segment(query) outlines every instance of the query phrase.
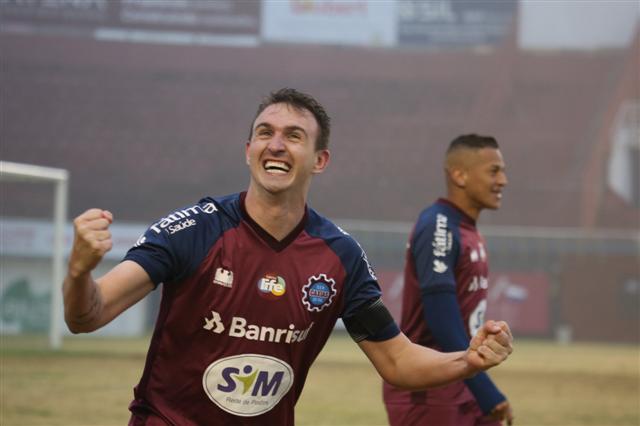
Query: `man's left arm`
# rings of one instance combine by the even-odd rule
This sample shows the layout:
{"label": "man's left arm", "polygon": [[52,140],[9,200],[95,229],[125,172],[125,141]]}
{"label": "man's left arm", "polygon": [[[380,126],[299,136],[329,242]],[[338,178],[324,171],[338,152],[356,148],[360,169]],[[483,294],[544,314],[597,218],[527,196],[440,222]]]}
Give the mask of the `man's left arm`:
{"label": "man's left arm", "polygon": [[444,353],[412,343],[405,335],[401,333],[390,339],[379,341],[364,339],[357,343],[370,360],[383,379],[394,386],[411,390],[418,390],[433,387],[468,378],[497,365],[504,361],[512,351],[512,336],[507,324],[503,322],[487,321],[472,340],[467,350],[449,353]]}

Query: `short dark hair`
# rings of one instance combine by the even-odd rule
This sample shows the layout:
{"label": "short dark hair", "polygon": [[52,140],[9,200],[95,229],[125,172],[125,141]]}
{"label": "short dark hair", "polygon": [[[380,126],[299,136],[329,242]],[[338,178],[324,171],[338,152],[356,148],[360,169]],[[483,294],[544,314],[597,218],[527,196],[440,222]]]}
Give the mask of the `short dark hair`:
{"label": "short dark hair", "polygon": [[249,137],[251,139],[253,132],[253,124],[257,118],[268,106],[279,103],[283,103],[291,106],[298,110],[307,110],[313,114],[319,126],[319,133],[315,143],[315,149],[318,150],[328,149],[330,130],[330,118],[321,104],[314,98],[310,95],[291,88],[283,88],[276,91],[271,92],[269,96],[265,97],[258,107],[257,111],[252,121]]}
{"label": "short dark hair", "polygon": [[451,152],[462,148],[471,149],[477,149],[488,148],[499,149],[498,143],[494,137],[488,136],[483,136],[475,134],[464,134],[466,135],[461,135],[452,140],[447,150],[447,154],[451,153]]}

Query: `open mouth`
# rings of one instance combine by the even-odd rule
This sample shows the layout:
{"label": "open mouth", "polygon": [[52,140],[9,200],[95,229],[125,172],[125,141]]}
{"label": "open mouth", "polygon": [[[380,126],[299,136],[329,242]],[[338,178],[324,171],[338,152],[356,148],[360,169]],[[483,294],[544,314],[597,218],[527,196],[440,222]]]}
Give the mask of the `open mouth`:
{"label": "open mouth", "polygon": [[267,172],[275,174],[285,174],[289,172],[291,168],[289,164],[279,161],[269,160],[264,163],[264,168]]}

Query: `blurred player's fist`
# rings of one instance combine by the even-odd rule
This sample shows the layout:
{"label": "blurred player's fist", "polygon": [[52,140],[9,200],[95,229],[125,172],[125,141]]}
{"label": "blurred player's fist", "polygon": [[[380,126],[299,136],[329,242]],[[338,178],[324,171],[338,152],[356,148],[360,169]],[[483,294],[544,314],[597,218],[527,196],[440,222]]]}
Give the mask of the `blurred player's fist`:
{"label": "blurred player's fist", "polygon": [[471,340],[469,348],[467,352],[467,358],[470,364],[480,370],[485,370],[501,363],[513,352],[513,337],[511,332],[507,323],[503,321],[490,321],[486,322]]}
{"label": "blurred player's fist", "polygon": [[69,262],[69,274],[73,276],[78,276],[92,271],[112,247],[112,240],[109,227],[113,220],[113,216],[111,212],[100,209],[89,209],[74,219],[74,239],[73,246]]}

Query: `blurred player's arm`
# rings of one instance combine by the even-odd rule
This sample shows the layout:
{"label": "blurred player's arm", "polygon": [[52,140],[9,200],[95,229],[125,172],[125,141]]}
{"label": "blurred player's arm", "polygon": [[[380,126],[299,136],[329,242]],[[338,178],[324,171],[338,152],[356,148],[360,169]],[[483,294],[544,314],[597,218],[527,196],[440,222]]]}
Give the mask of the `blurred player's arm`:
{"label": "blurred player's arm", "polygon": [[[416,233],[411,245],[415,263],[415,272],[420,285],[424,319],[434,339],[443,352],[454,352],[464,350],[468,347],[469,338],[463,320],[457,297],[457,278],[454,273],[456,269],[460,247],[459,234],[447,225],[447,234],[452,236],[451,246],[444,250],[433,250],[439,245],[436,239],[436,224],[432,221],[426,224],[425,232]],[[484,414],[499,413],[503,411],[498,409],[508,403],[505,396],[501,393],[486,373],[482,372],[473,377],[466,379],[465,383],[474,396]],[[440,268],[433,267],[437,263],[445,266]],[[446,224],[452,223],[447,219]]]}
{"label": "blurred player's arm", "polygon": [[111,235],[109,227],[113,220],[112,213],[99,209],[89,209],[74,220],[74,240],[66,276],[63,285],[63,293],[65,313],[65,320],[70,331],[76,333],[93,331],[107,324],[125,310],[140,300],[155,287],[146,271],[134,261],[123,261],[99,279],[93,280],[92,272],[112,247]]}
{"label": "blurred player's arm", "polygon": [[401,333],[390,339],[382,341],[363,340],[358,343],[383,379],[394,386],[411,390],[418,390],[442,385],[455,381],[471,377],[478,373],[497,365],[504,361],[512,351],[512,336],[507,324],[503,322],[487,321],[472,340],[467,350],[449,353],[443,353],[411,342],[405,335]]}
{"label": "blurred player's arm", "polygon": [[[467,346],[468,338],[463,323],[459,306],[453,288],[446,291],[446,287],[434,292],[424,291],[423,296],[424,316],[435,340],[444,351],[449,352],[462,350]],[[473,377],[466,379],[465,383],[476,399],[484,414],[491,414],[494,410],[498,412],[505,411],[497,408],[507,405],[506,409],[511,410],[506,398],[499,390],[486,373],[480,373]]]}

